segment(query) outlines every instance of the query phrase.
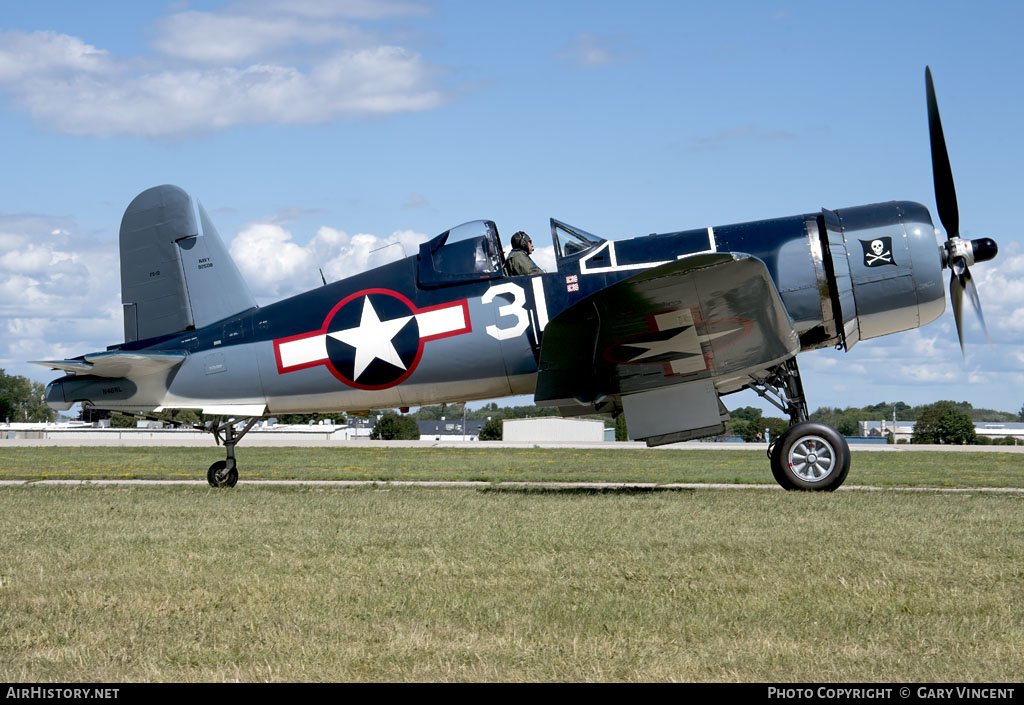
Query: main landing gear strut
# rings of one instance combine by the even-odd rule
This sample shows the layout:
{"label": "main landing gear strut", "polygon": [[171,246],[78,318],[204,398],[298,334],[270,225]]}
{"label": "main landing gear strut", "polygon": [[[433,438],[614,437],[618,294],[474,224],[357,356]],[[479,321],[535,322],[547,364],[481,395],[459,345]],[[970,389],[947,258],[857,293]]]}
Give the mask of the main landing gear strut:
{"label": "main landing gear strut", "polygon": [[791,426],[769,445],[768,454],[773,475],[778,483],[786,490],[834,491],[843,483],[848,473],[850,464],[850,452],[848,444],[840,433],[828,425],[808,421],[808,412],[796,359],[791,359],[769,370],[765,378],[754,378],[750,388],[790,417]]}
{"label": "main landing gear strut", "polygon": [[[210,485],[217,488],[228,487],[234,487],[238,479],[238,474],[236,460],[234,454],[234,447],[255,424],[259,417],[245,417],[240,419],[236,418],[231,418],[225,421],[220,417],[202,429],[213,434],[218,445],[224,444],[227,456],[226,460],[216,461],[209,468],[207,478]],[[243,426],[239,431],[238,425]]]}

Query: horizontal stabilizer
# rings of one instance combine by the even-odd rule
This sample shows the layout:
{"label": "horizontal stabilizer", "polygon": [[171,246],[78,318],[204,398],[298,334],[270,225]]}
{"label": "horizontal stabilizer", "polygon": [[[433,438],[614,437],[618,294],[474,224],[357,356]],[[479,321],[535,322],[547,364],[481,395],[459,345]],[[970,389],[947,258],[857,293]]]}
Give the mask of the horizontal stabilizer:
{"label": "horizontal stabilizer", "polygon": [[89,354],[77,359],[50,361],[31,361],[35,364],[75,374],[114,378],[124,377],[129,378],[136,378],[171,369],[181,364],[187,357],[187,353],[141,352],[127,352],[114,351]]}

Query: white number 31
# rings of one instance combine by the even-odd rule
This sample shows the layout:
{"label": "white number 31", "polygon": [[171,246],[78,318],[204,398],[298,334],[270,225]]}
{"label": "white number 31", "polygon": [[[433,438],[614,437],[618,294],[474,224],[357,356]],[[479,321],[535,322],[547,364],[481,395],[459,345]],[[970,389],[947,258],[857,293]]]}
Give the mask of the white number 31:
{"label": "white number 31", "polygon": [[496,295],[503,294],[511,294],[513,298],[512,302],[499,307],[497,312],[499,317],[511,316],[516,318],[516,323],[510,327],[500,328],[496,325],[490,325],[485,328],[487,334],[498,340],[505,340],[521,335],[529,325],[529,319],[525,307],[526,299],[524,289],[515,283],[507,282],[488,289],[481,299],[482,304],[491,303]]}

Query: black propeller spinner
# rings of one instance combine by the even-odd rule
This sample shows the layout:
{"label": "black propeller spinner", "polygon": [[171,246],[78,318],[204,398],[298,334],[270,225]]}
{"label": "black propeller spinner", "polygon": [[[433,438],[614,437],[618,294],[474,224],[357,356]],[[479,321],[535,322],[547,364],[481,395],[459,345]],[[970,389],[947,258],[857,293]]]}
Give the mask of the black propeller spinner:
{"label": "black propeller spinner", "polygon": [[976,287],[968,265],[993,259],[998,252],[998,247],[994,240],[987,238],[964,240],[959,237],[959,215],[954,184],[936,99],[930,68],[926,66],[926,84],[929,130],[935,194],[939,219],[948,234],[944,249],[943,265],[951,268],[950,293],[961,350],[965,355],[962,316],[962,304],[963,294],[966,290],[976,311],[989,344],[991,340],[985,324]]}

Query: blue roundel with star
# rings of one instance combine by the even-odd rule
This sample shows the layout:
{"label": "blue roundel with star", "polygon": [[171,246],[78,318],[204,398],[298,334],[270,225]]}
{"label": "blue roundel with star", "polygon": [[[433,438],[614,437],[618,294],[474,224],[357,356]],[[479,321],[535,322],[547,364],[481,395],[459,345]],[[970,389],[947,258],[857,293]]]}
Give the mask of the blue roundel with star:
{"label": "blue roundel with star", "polygon": [[325,341],[330,367],[345,382],[361,388],[380,388],[395,385],[409,374],[416,363],[420,350],[420,334],[416,316],[406,301],[385,293],[370,293],[350,300],[339,308],[327,324]]}
{"label": "blue roundel with star", "polygon": [[473,332],[466,298],[419,308],[401,292],[382,288],[359,290],[343,298],[327,312],[319,328],[274,339],[273,343],[278,375],[323,366],[336,378],[347,386],[370,390],[379,390],[400,384],[413,374],[423,355],[424,343]]}

